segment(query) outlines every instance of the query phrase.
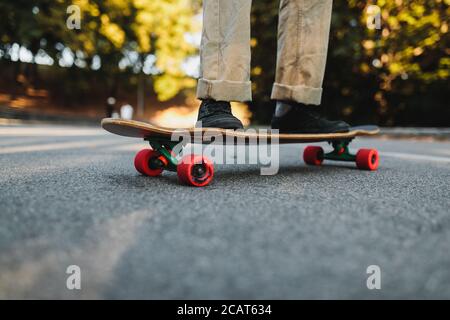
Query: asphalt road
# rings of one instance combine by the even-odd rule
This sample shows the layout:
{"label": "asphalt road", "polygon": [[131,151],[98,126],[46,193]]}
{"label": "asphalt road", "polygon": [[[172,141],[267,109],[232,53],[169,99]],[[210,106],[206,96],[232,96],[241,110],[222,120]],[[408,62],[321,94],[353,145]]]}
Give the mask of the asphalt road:
{"label": "asphalt road", "polygon": [[[142,142],[110,135],[94,128],[43,126],[0,126],[0,298],[140,298],[241,299],[356,298],[368,299],[389,298],[450,298],[450,142],[373,139],[358,139],[354,147],[376,147],[381,151],[382,160],[379,172],[357,171],[352,164],[331,164],[318,168],[305,166],[299,158],[303,145],[282,146],[280,173],[275,176],[261,176],[257,165],[221,165],[216,167],[216,178],[210,187],[199,189],[179,185],[176,174],[167,172],[161,178],[146,178],[137,174],[132,163],[135,152],[146,145]],[[77,264],[81,270],[81,290],[67,290],[66,267]],[[366,285],[368,265],[378,265],[381,270],[381,290],[369,290]]]}

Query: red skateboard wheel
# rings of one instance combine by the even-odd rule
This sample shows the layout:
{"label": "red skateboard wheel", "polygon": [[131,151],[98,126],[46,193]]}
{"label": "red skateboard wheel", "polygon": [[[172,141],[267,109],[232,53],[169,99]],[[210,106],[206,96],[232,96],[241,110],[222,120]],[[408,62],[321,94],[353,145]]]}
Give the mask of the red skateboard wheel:
{"label": "red skateboard wheel", "polygon": [[374,171],[378,169],[379,163],[379,155],[377,150],[373,149],[363,149],[359,150],[356,156],[356,164],[359,169],[364,170]]}
{"label": "red skateboard wheel", "polygon": [[314,146],[309,146],[305,148],[303,155],[304,162],[309,165],[318,166],[319,166],[323,163],[324,157],[324,151],[322,147]]}
{"label": "red skateboard wheel", "polygon": [[177,167],[177,173],[180,181],[186,184],[197,187],[203,187],[208,185],[212,181],[214,174],[214,167],[212,161],[207,158],[207,157],[199,155],[186,155],[182,160]]}
{"label": "red skateboard wheel", "polygon": [[[161,175],[164,169],[163,166],[167,164],[164,158],[160,156],[160,154],[153,150],[149,149],[144,149],[137,153],[134,162],[135,167],[138,172],[144,175],[154,177]],[[159,162],[162,168],[151,168],[151,161]]]}

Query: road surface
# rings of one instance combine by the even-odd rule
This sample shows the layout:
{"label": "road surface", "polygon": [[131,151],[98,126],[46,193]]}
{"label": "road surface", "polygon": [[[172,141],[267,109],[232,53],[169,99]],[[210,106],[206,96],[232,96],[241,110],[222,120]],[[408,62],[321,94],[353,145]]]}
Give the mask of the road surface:
{"label": "road surface", "polygon": [[[332,164],[318,168],[305,166],[299,158],[304,145],[281,146],[281,170],[277,176],[261,176],[257,165],[218,165],[213,185],[203,189],[180,186],[175,173],[165,173],[161,178],[146,178],[137,174],[132,163],[135,152],[146,146],[144,142],[114,136],[92,127],[30,126],[0,126],[0,298],[52,298],[73,299],[122,298],[241,299],[360,298],[364,299],[395,298],[450,298],[450,142],[373,139],[359,139],[352,147],[377,147],[383,159],[379,172],[356,171],[353,164]],[[81,290],[68,290],[66,268],[72,265],[79,266],[81,271]],[[367,268],[373,264],[381,269],[381,290],[367,289]]]}

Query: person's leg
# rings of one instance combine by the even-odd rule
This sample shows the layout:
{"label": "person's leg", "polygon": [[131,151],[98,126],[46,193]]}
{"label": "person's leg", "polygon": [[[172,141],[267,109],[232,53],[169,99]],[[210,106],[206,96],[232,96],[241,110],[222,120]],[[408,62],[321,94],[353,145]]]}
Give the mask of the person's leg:
{"label": "person's leg", "polygon": [[250,65],[251,58],[250,41],[250,20],[251,0],[204,0],[203,7],[204,12],[203,29],[201,48],[201,63],[200,78],[198,82],[197,96],[201,99],[211,99],[223,101],[239,101],[243,102],[251,100]]}
{"label": "person's leg", "polygon": [[332,0],[281,0],[280,8],[278,49],[276,78],[272,93],[272,99],[294,101],[309,105],[319,105],[321,101],[323,81],[327,56],[332,9]]}
{"label": "person's leg", "polygon": [[[316,106],[321,104],[322,88],[327,56],[332,10],[332,0],[281,0],[280,7],[278,51],[276,77],[272,92],[272,99],[277,100],[277,109],[274,119],[273,126],[286,131],[309,132],[325,132],[348,131],[348,125],[342,122],[331,122],[321,118],[312,109],[311,105]],[[316,117],[318,121],[313,121]]]}
{"label": "person's leg", "polygon": [[199,121],[203,121],[203,126],[211,127],[234,128],[243,126],[232,118],[229,101],[250,101],[252,97],[251,93],[250,70],[251,53],[250,44],[250,24],[251,0],[203,0],[204,15],[202,40],[200,53],[201,59],[200,77],[197,89],[197,97],[203,101],[199,115]]}

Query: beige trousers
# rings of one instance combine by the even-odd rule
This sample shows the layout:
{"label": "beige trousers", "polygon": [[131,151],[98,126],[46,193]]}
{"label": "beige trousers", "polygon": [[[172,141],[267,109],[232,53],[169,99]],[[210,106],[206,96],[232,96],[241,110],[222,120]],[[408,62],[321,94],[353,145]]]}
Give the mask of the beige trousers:
{"label": "beige trousers", "polygon": [[[321,104],[322,88],[328,47],[332,7],[332,0],[281,0],[279,17],[276,77],[272,92],[272,99],[276,100],[293,101],[311,105],[317,105]],[[252,97],[251,91],[250,72],[251,53],[250,44],[250,17],[252,0],[203,0],[204,14],[203,31],[201,49],[201,67],[197,90],[198,99],[212,99],[220,101],[251,101]]]}

